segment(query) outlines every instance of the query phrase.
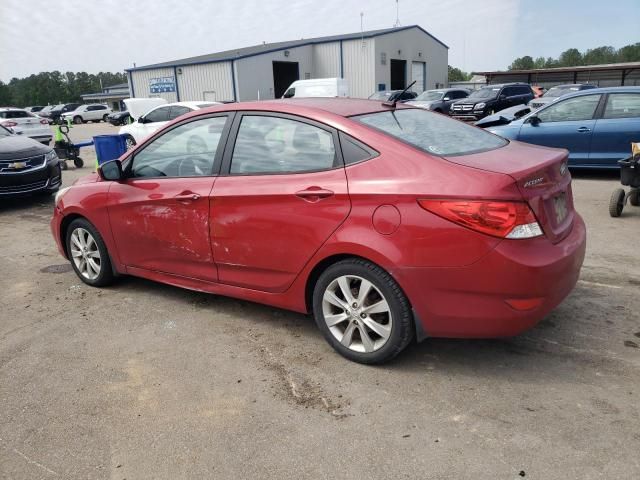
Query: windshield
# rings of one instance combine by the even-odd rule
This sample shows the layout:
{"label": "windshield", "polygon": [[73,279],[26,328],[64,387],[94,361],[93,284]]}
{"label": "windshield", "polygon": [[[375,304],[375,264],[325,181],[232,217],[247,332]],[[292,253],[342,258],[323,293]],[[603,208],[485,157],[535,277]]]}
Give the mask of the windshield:
{"label": "windshield", "polygon": [[445,93],[444,91],[438,91],[433,90],[429,91],[426,91],[422,93],[415,98],[415,100],[420,101],[434,101],[441,100],[443,97]]}
{"label": "windshield", "polygon": [[4,127],[2,126],[0,126],[0,137],[3,137],[11,135],[11,132]]}
{"label": "windshield", "polygon": [[373,94],[369,97],[369,99],[374,100],[388,100],[395,91],[380,91],[382,92],[377,92]]}
{"label": "windshield", "polygon": [[462,155],[499,148],[507,144],[506,140],[477,128],[451,118],[420,109],[400,109],[400,110],[380,112],[353,117],[354,119],[429,153],[442,156]]}
{"label": "windshield", "polygon": [[500,88],[483,87],[477,90],[475,90],[470,94],[468,98],[483,99],[493,98],[497,96]]}
{"label": "windshield", "polygon": [[562,87],[558,86],[556,87],[552,87],[542,96],[545,97],[551,98],[551,97],[555,98],[577,91],[579,91],[579,87]]}

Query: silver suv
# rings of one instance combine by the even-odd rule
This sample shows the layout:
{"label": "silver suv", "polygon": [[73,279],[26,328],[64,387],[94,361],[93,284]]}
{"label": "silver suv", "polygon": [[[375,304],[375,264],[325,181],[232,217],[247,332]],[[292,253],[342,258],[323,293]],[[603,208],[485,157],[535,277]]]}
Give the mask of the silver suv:
{"label": "silver suv", "polygon": [[65,122],[70,119],[76,124],[85,123],[91,121],[97,122],[102,121],[108,122],[107,118],[112,112],[111,108],[102,104],[89,104],[85,105],[81,105],[73,111],[67,112],[61,115],[62,120]]}

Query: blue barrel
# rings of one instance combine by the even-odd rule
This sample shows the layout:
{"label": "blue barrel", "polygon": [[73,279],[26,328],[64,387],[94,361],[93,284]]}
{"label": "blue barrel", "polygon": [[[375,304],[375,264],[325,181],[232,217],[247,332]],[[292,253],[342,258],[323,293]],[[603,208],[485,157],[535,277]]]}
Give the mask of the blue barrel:
{"label": "blue barrel", "polygon": [[93,137],[93,140],[97,157],[98,165],[108,161],[116,159],[126,152],[126,137],[123,135],[101,135]]}

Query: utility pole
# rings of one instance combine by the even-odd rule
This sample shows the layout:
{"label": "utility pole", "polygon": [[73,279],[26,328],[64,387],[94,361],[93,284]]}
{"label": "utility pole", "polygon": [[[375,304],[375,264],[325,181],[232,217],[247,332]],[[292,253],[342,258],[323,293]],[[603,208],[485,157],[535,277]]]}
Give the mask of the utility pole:
{"label": "utility pole", "polygon": [[396,20],[394,24],[394,28],[400,27],[401,25],[399,18],[399,0],[396,0]]}

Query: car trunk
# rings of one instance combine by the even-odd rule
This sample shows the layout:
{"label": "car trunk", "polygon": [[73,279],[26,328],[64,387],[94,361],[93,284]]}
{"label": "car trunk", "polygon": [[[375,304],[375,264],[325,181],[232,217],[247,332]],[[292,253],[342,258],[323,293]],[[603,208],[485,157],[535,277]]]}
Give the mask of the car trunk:
{"label": "car trunk", "polygon": [[516,183],[519,191],[534,213],[547,238],[554,243],[558,243],[569,234],[575,215],[571,186],[571,178],[567,166],[568,151],[522,144],[518,142],[511,142],[508,146],[494,150],[467,155],[444,157],[448,161],[478,169],[510,175]]}

